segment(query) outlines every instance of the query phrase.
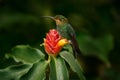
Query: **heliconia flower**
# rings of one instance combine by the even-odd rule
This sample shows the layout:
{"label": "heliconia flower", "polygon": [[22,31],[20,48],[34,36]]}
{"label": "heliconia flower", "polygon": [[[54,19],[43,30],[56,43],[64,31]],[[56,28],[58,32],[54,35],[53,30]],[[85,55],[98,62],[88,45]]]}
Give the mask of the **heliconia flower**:
{"label": "heliconia flower", "polygon": [[46,34],[46,38],[44,38],[44,45],[45,51],[46,51],[48,55],[55,56],[57,56],[59,52],[60,52],[64,45],[68,43],[68,40],[67,39],[63,39],[59,34],[57,30],[53,29],[49,31],[50,32]]}

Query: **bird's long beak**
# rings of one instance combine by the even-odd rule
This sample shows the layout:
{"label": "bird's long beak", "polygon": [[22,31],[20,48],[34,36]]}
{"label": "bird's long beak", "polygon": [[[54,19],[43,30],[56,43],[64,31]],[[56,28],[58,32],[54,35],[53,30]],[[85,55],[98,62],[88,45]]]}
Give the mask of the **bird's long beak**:
{"label": "bird's long beak", "polygon": [[49,18],[55,20],[54,17],[50,16],[41,16],[44,18]]}

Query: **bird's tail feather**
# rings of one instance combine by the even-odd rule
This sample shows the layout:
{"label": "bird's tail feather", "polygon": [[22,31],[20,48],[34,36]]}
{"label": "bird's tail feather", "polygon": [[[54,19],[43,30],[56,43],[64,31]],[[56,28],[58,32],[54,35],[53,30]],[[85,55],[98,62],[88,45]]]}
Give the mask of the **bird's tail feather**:
{"label": "bird's tail feather", "polygon": [[82,53],[79,47],[79,45],[75,37],[71,37],[73,38],[71,39],[73,51],[75,58],[77,58],[77,56],[82,57],[83,57]]}

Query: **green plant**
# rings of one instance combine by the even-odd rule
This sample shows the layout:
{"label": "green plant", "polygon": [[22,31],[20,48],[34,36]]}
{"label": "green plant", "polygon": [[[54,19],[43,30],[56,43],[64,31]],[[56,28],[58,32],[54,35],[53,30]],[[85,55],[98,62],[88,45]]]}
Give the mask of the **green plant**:
{"label": "green plant", "polygon": [[[56,30],[50,30],[50,32],[46,34],[46,39],[44,39],[44,43],[43,43],[45,50],[48,55],[48,59],[46,59],[46,55],[39,49],[33,48],[27,45],[19,45],[13,48],[11,53],[7,54],[6,53],[6,58],[13,58],[17,64],[11,65],[4,69],[1,69],[0,72],[0,78],[3,80],[45,80],[47,78],[47,74],[49,74],[49,79],[52,80],[69,80],[69,77],[68,66],[66,66],[66,63],[68,63],[70,67],[78,76],[81,80],[85,80],[85,76],[84,78],[80,65],[76,59],[74,57],[71,51],[71,48],[69,44],[69,41],[65,39],[62,39]],[[61,51],[61,50],[65,44],[68,44],[65,50]]]}

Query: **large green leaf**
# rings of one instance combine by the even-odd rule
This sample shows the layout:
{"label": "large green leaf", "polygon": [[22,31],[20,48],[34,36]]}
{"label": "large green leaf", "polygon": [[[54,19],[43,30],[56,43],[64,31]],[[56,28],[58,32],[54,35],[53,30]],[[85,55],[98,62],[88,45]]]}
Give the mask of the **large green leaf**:
{"label": "large green leaf", "polygon": [[34,48],[29,47],[31,46],[25,45],[19,45],[12,49],[12,53],[11,54],[7,54],[6,57],[10,57],[14,58],[16,62],[23,62],[22,65],[18,66],[20,65],[16,66],[18,65],[14,66],[11,66],[5,69],[1,69],[0,72],[0,78],[3,80],[22,80],[20,79],[25,80],[44,80],[46,76],[45,74],[46,68],[48,64],[48,60],[47,62],[44,57],[46,56],[39,50]]}
{"label": "large green leaf", "polygon": [[65,64],[64,59],[63,59],[60,57],[54,58],[56,57],[51,57],[50,68],[50,80],[69,80],[68,72]]}
{"label": "large green leaf", "polygon": [[26,63],[33,63],[31,64],[35,63],[41,59],[44,59],[45,55],[38,49],[32,48],[30,46],[26,45],[19,45],[17,46],[12,49],[12,53],[11,54],[7,54],[7,57],[13,57],[17,63],[18,62],[21,61],[21,62]]}
{"label": "large green leaf", "polygon": [[85,78],[83,74],[80,66],[76,59],[75,59],[73,55],[66,51],[62,51],[61,53],[60,51],[60,55],[64,60],[65,58],[65,60],[70,66],[73,71],[77,73],[77,74],[81,80],[85,80]]}
{"label": "large green leaf", "polygon": [[45,74],[46,69],[48,64],[48,62],[44,60],[40,60],[39,62],[35,63],[29,72],[20,79],[23,80],[45,80],[46,75]]}
{"label": "large green leaf", "polygon": [[22,65],[13,65],[8,67],[4,69],[1,69],[0,72],[0,80],[19,80],[21,76],[27,73],[32,66],[33,65],[20,64]]}

